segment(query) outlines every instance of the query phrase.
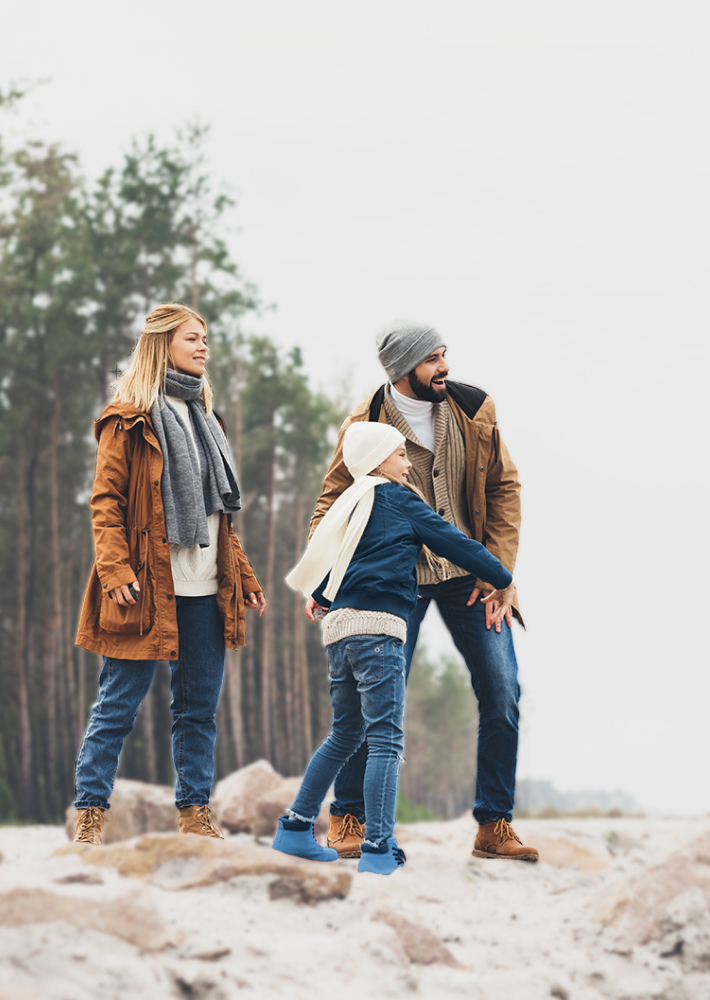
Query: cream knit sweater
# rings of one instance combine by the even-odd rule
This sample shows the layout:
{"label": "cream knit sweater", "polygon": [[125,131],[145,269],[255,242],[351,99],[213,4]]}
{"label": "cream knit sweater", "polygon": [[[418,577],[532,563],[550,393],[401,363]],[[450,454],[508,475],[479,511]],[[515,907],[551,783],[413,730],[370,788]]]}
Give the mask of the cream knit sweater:
{"label": "cream knit sweater", "polygon": [[[217,512],[207,517],[210,545],[206,548],[201,548],[198,544],[188,549],[173,543],[169,545],[174,586],[176,596],[184,596],[195,597],[216,594],[218,590],[217,569],[217,548],[221,514]],[[174,397],[167,397],[190,432],[194,444],[194,431],[188,405],[184,400]]]}

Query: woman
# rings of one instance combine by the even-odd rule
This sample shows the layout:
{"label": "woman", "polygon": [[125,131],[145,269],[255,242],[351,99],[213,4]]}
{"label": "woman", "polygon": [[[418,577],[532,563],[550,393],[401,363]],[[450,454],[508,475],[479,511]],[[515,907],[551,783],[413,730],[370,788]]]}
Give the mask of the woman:
{"label": "woman", "polygon": [[278,851],[318,861],[338,860],[338,850],[321,846],[314,840],[313,825],[327,791],[343,765],[365,740],[369,745],[364,787],[367,838],[362,844],[358,871],[388,875],[400,869],[406,859],[394,835],[399,765],[402,759],[407,620],[417,600],[417,565],[423,546],[428,559],[447,558],[498,588],[484,600],[502,602],[492,621],[502,620],[504,604],[512,597],[512,575],[480,542],[469,539],[431,509],[407,479],[411,464],[407,458],[405,437],[393,426],[377,422],[355,422],[348,427],[343,440],[343,458],[355,482],[335,501],[316,529],[304,557],[286,580],[329,611],[323,620],[323,638],[327,649],[333,716],[332,732],[310,760],[300,790],[287,815],[281,818],[272,846]]}
{"label": "woman", "polygon": [[76,769],[76,841],[99,844],[123,744],[152,681],[158,660],[170,660],[173,722],[172,738],[180,832],[221,838],[208,804],[214,769],[215,715],[224,673],[225,646],[235,649],[245,643],[244,606],[264,612],[267,602],[230,522],[241,505],[233,462],[223,430],[212,409],[212,392],[205,370],[208,355],[206,323],[195,311],[181,304],[163,304],[151,311],[125,373],[116,381],[116,397],[94,425],[99,448],[91,503],[96,557],[80,617],[77,644],[104,656],[97,703],[93,707]]}

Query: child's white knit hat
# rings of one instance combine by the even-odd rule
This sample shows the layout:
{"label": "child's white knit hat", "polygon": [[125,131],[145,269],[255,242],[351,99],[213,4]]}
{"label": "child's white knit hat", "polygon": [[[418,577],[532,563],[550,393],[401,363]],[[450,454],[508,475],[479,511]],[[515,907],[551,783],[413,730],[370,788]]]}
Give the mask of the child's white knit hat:
{"label": "child's white knit hat", "polygon": [[403,434],[390,424],[378,422],[359,421],[351,424],[345,432],[343,443],[343,456],[345,463],[354,479],[372,472],[381,462],[385,460],[406,440]]}

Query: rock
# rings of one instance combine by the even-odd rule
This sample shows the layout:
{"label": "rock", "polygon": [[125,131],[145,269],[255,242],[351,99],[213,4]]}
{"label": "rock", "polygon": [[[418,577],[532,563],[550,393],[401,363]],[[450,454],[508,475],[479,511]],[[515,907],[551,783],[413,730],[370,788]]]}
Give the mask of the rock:
{"label": "rock", "polygon": [[313,905],[331,898],[343,898],[347,894],[347,890],[341,880],[324,880],[319,877],[309,877],[305,875],[300,877],[282,876],[269,884],[269,898],[273,900],[288,898],[300,904]]}
{"label": "rock", "polygon": [[100,874],[90,871],[81,871],[53,879],[56,884],[103,884],[104,881]]}
{"label": "rock", "polygon": [[456,968],[464,968],[436,935],[427,928],[423,926],[410,921],[394,911],[389,909],[381,909],[373,916],[373,920],[384,923],[394,930],[409,961],[416,964],[428,965],[436,963],[440,963]]}
{"label": "rock", "polygon": [[611,857],[603,842],[591,838],[555,836],[536,836],[531,839],[532,845],[538,849],[541,861],[556,867],[575,867],[582,871],[590,872],[607,870],[611,865]]}
{"label": "rock", "polygon": [[228,947],[216,948],[186,954],[182,957],[193,960],[197,960],[211,962],[215,962],[227,957],[232,953],[232,949]]}
{"label": "rock", "polygon": [[700,888],[694,887],[672,899],[661,914],[659,923],[663,936],[660,941],[658,950],[662,958],[678,957],[682,967],[689,972],[710,972],[710,913],[705,896]]}
{"label": "rock", "polygon": [[350,890],[352,874],[347,868],[336,863],[319,865],[266,848],[244,838],[221,840],[194,835],[166,834],[153,834],[125,843],[101,847],[85,844],[69,844],[55,853],[60,855],[77,854],[89,865],[116,868],[121,876],[145,879],[166,889],[183,890],[208,885],[242,876],[268,875],[295,880],[304,887],[300,891],[306,901],[315,902],[321,899],[344,898]]}
{"label": "rock", "polygon": [[[178,822],[174,791],[171,787],[124,779],[117,779],[109,803],[111,807],[103,833],[103,843],[107,844],[124,841],[144,833],[176,831]],[[66,812],[65,829],[69,840],[74,837],[76,810],[71,805]]]}
{"label": "rock", "polygon": [[368,920],[355,923],[350,926],[348,932],[348,939],[358,941],[369,954],[384,965],[409,966],[410,961],[397,934],[394,929],[381,923],[373,923]]}
{"label": "rock", "polygon": [[276,830],[279,817],[283,815],[293,802],[300,788],[302,779],[297,777],[293,778],[282,779],[280,783],[260,797],[255,803],[252,833],[256,836],[273,836]]}
{"label": "rock", "polygon": [[[665,860],[613,885],[599,897],[595,918],[602,923],[615,929],[619,937],[637,945],[660,940],[672,929],[673,913],[677,911],[677,898],[694,889],[701,893],[707,907],[710,903],[710,833],[706,833],[670,855]],[[684,920],[690,921],[687,898],[681,906],[686,908]],[[699,897],[695,893],[692,906],[697,908]],[[668,905],[676,900],[676,910]]]}
{"label": "rock", "polygon": [[177,942],[175,932],[169,931],[156,908],[137,899],[134,892],[109,900],[97,901],[37,888],[16,887],[0,894],[0,925],[14,927],[25,924],[64,922],[80,928],[96,930],[122,939],[145,951],[157,951]]}
{"label": "rock", "polygon": [[258,800],[284,781],[267,760],[258,760],[227,776],[216,785],[211,803],[219,822],[224,829],[232,833],[251,832],[255,816],[255,807]]}

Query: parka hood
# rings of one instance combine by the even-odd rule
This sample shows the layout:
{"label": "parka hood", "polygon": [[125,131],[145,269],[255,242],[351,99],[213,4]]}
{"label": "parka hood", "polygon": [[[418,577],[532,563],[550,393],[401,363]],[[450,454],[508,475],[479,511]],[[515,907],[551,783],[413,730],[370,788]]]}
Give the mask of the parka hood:
{"label": "parka hood", "polygon": [[95,420],[94,425],[95,436],[98,442],[104,423],[112,417],[120,418],[121,423],[127,430],[137,422],[143,420],[152,430],[152,425],[149,414],[129,403],[115,402],[111,402],[103,411],[99,417]]}

